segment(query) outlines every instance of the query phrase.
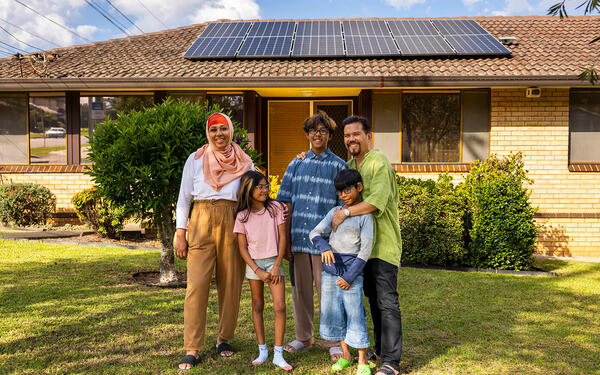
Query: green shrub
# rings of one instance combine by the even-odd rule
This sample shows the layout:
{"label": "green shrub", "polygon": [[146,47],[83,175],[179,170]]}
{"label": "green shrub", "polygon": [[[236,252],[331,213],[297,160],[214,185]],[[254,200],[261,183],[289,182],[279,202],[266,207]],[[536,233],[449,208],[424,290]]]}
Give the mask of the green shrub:
{"label": "green shrub", "polygon": [[470,266],[484,268],[507,269],[530,269],[532,261],[532,256],[537,235],[537,230],[533,220],[535,210],[529,203],[529,193],[523,184],[532,182],[527,176],[523,166],[522,155],[517,152],[501,159],[492,154],[485,162],[478,161],[473,163],[470,171],[460,189],[467,203],[466,221],[469,226],[467,246],[469,251],[468,260]]}
{"label": "green shrub", "polygon": [[399,176],[397,180],[399,193],[399,219],[402,236],[403,247],[402,258],[402,263],[448,266],[456,266],[462,264],[466,253],[463,241],[463,219],[464,205],[460,196],[456,193],[452,184],[452,178],[446,174],[441,174],[437,182],[433,180],[427,180],[411,179]]}
{"label": "green shrub", "polygon": [[56,202],[56,197],[49,189],[41,185],[29,183],[8,183],[10,184],[0,185],[0,221],[6,224],[11,223],[18,226],[27,226],[37,224],[45,224],[46,218],[51,214],[55,212]]}
{"label": "green shrub", "polygon": [[90,188],[73,195],[72,202],[79,218],[101,234],[110,238],[116,238],[123,228],[123,222],[126,218],[125,209],[121,206],[116,205],[108,200],[103,199],[95,188]]}

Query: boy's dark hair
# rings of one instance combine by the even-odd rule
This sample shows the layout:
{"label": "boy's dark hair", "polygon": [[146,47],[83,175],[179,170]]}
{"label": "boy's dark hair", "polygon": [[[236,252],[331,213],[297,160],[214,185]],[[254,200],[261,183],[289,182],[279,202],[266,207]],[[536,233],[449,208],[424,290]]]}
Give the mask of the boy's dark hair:
{"label": "boy's dark hair", "polygon": [[308,133],[312,129],[316,129],[319,124],[321,124],[329,130],[329,134],[332,135],[337,126],[334,120],[330,118],[327,114],[319,110],[315,115],[309,117],[304,121],[303,126],[305,132]]}
{"label": "boy's dark hair", "polygon": [[353,169],[346,169],[339,171],[334,180],[334,185],[337,191],[342,191],[348,187],[357,185],[359,182],[362,183],[362,178],[360,174],[357,170]]}
{"label": "boy's dark hair", "polygon": [[357,122],[362,124],[363,130],[365,133],[369,133],[371,131],[371,127],[369,122],[366,118],[359,116],[353,115],[343,120],[342,125],[342,132],[343,132],[346,125]]}

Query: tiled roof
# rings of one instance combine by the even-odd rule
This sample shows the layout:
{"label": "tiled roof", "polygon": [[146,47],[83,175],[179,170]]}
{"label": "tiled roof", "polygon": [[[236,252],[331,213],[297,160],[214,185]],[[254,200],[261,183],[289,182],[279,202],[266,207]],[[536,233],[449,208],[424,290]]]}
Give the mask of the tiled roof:
{"label": "tiled roof", "polygon": [[183,54],[207,24],[199,24],[119,39],[58,49],[48,51],[59,55],[58,60],[48,63],[49,78],[42,79],[24,69],[26,79],[22,79],[18,61],[14,58],[0,59],[0,89],[10,82],[26,87],[28,81],[39,87],[40,82],[50,83],[60,81],[73,88],[84,86],[86,81],[150,81],[173,82],[191,80],[212,81],[283,82],[326,79],[331,80],[348,81],[354,78],[359,80],[462,79],[500,80],[505,79],[531,79],[539,76],[548,79],[573,79],[581,71],[581,67],[596,62],[600,51],[597,44],[590,45],[589,41],[600,35],[600,16],[576,16],[563,19],[549,16],[518,17],[479,17],[469,18],[477,21],[494,36],[512,36],[517,38],[517,44],[509,46],[512,51],[512,57],[434,58],[281,59],[248,59],[191,61],[183,58]]}

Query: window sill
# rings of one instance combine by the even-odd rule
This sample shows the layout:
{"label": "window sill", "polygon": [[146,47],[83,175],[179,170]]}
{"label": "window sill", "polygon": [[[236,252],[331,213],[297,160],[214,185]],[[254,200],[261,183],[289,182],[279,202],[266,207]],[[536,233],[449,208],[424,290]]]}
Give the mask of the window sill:
{"label": "window sill", "polygon": [[4,174],[33,173],[84,173],[88,166],[83,165],[0,165],[0,174]]}
{"label": "window sill", "polygon": [[600,172],[600,163],[573,163],[569,164],[568,168],[570,172]]}
{"label": "window sill", "polygon": [[426,173],[441,173],[445,172],[454,173],[464,173],[469,172],[471,167],[470,163],[391,163],[396,172]]}

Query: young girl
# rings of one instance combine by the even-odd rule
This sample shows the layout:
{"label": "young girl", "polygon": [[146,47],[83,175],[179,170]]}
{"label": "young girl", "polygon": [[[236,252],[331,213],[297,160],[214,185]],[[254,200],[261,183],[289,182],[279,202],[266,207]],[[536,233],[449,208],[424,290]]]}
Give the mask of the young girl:
{"label": "young girl", "polygon": [[252,298],[252,317],[259,348],[259,355],[252,363],[258,366],[266,361],[269,355],[267,346],[265,342],[263,312],[264,306],[264,283],[268,284],[272,295],[275,314],[275,341],[273,363],[286,371],[292,370],[291,366],[286,362],[282,354],[286,315],[284,273],[282,263],[286,245],[286,234],[283,213],[283,207],[269,197],[270,187],[265,177],[260,172],[248,171],[241,178],[238,196],[238,205],[234,231],[237,235],[240,253],[246,264],[246,276],[249,281]]}

